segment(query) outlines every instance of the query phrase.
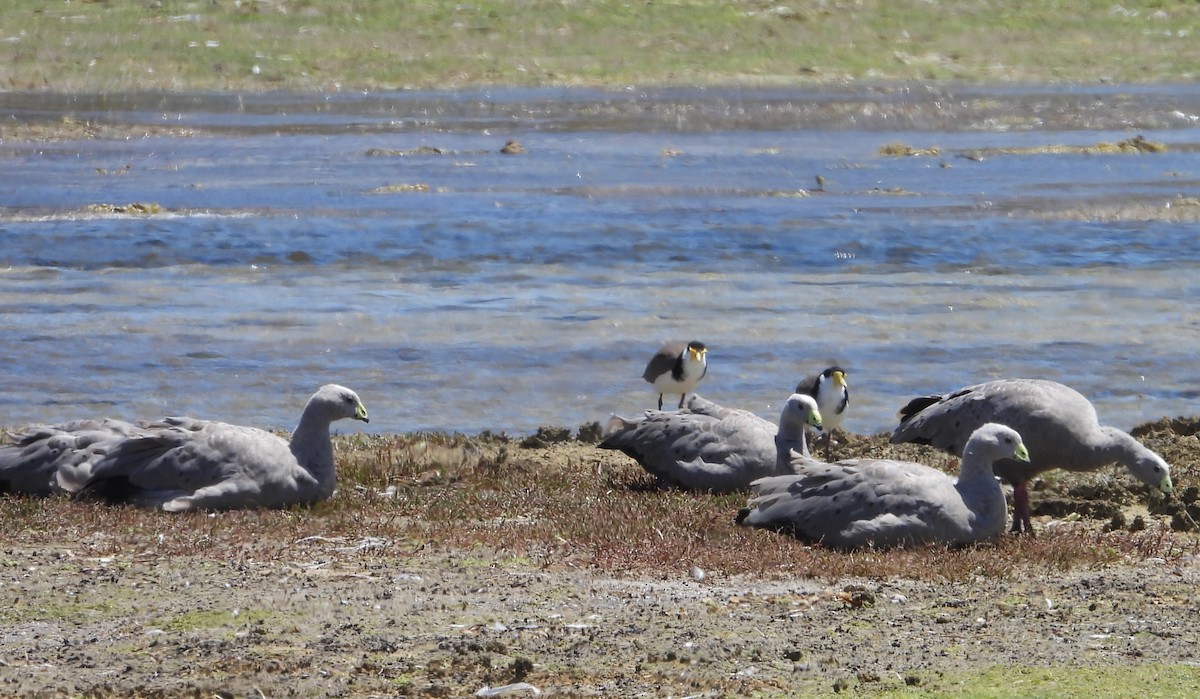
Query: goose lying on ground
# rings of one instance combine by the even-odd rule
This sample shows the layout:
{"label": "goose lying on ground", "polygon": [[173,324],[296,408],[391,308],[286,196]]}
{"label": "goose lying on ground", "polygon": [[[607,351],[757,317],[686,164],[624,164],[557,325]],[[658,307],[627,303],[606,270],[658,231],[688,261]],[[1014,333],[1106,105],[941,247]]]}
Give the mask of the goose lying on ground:
{"label": "goose lying on ground", "polygon": [[30,471],[44,471],[52,463],[54,486],[81,499],[99,499],[112,503],[127,503],[173,511],[267,507],[277,508],[311,503],[331,496],[335,485],[333,449],[329,431],[332,422],[345,418],[368,421],[367,412],[357,395],[347,388],[331,384],[321,387],[308,401],[289,442],[265,430],[191,418],[170,418],[121,433],[104,434],[103,423],[81,421],[75,425],[88,425],[88,433],[71,432],[68,425],[33,430],[17,437],[15,445],[0,447],[0,470],[16,472],[21,465],[16,456],[23,453],[38,457],[28,462]]}
{"label": "goose lying on ground", "polygon": [[976,430],[966,444],[958,478],[919,463],[881,459],[851,459],[830,464],[797,455],[791,464],[797,475],[774,476],[753,482],[756,495],[738,515],[738,524],[783,530],[802,539],[849,550],[862,546],[885,547],[932,542],[951,544],[963,544],[997,537],[1005,528],[1006,504],[1003,492],[991,469],[999,459],[1028,460],[1028,453],[1018,432],[1002,425],[988,423]]}
{"label": "goose lying on ground", "polygon": [[1038,474],[1056,468],[1072,471],[1092,471],[1113,463],[1122,463],[1141,481],[1168,494],[1172,491],[1170,468],[1164,460],[1125,432],[1099,423],[1095,409],[1087,399],[1072,388],[1053,381],[1030,379],[1003,379],[966,387],[948,394],[915,398],[899,411],[900,421],[891,438],[892,443],[910,442],[929,445],[959,456],[970,434],[985,422],[998,422],[1010,426],[1022,435],[1030,451],[1029,462],[1003,461],[995,465],[995,473],[1014,486],[1013,532],[1032,531],[1027,481]]}
{"label": "goose lying on ground", "polygon": [[0,446],[0,493],[45,496],[61,491],[57,482],[57,473],[60,468],[79,468],[94,455],[91,449],[93,445],[148,432],[143,427],[117,419],[79,420],[61,424],[35,426],[10,436],[11,443]]}
{"label": "goose lying on ground", "polygon": [[747,411],[726,408],[695,395],[691,396],[685,408],[678,411],[646,410],[643,419],[631,420],[615,416],[609,421],[601,448],[621,451],[638,461],[647,471],[667,483],[684,489],[723,492],[745,489],[754,480],[764,476],[790,472],[790,453],[793,449],[808,454],[805,433],[806,425],[820,429],[821,416],[815,401],[810,396],[794,394],[786,400],[777,426]]}

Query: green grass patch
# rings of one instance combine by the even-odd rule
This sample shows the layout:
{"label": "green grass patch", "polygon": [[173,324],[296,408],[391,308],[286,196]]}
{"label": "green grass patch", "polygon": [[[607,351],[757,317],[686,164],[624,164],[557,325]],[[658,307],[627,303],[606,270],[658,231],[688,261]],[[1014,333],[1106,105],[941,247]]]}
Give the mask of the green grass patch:
{"label": "green grass patch", "polygon": [[36,621],[45,621],[78,623],[83,620],[111,617],[117,610],[117,606],[110,602],[84,602],[40,600],[37,604],[30,604],[26,606],[11,606],[0,610],[0,622],[8,624]]}
{"label": "green grass patch", "polygon": [[162,620],[156,625],[164,631],[185,633],[202,630],[215,630],[228,629],[232,631],[253,625],[271,621],[280,621],[279,612],[262,609],[244,609],[236,610],[228,609],[226,610],[196,610],[172,616]]}
{"label": "green grass patch", "polygon": [[[1017,696],[1033,699],[1088,699],[1099,696],[1115,699],[1163,699],[1196,695],[1200,690],[1200,668],[1184,665],[1157,665],[1144,666],[1034,667],[996,667],[977,673],[973,672],[929,675],[914,672],[910,677],[915,686],[889,689],[879,692],[870,692],[870,696],[886,699],[906,697],[970,697],[976,699],[1000,699]],[[857,689],[866,690],[861,684]]]}
{"label": "green grass patch", "polygon": [[934,3],[923,0],[874,0],[784,4],[766,0],[591,1],[505,0],[394,2],[390,0],[356,0],[340,3],[300,0],[198,2],[191,0],[80,2],[29,0],[0,9],[0,87],[7,89],[99,92],[137,90],[300,90],[450,88],[484,85],[637,85],[790,84],[846,80],[1067,81],[1187,81],[1196,78],[1200,46],[1194,39],[1200,18],[1198,3],[1172,0],[1122,6],[1107,1]]}

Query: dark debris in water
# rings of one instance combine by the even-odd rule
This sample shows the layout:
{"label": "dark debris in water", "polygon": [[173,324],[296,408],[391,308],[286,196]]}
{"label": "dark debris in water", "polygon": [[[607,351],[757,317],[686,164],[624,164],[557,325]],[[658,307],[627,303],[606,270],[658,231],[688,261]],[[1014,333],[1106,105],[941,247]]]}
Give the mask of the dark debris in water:
{"label": "dark debris in water", "polygon": [[365,155],[369,157],[404,157],[415,156],[444,155],[451,152],[441,148],[430,146],[421,146],[416,148],[400,150],[377,148],[371,148],[365,151]]}
{"label": "dark debris in water", "polygon": [[[492,151],[481,149],[455,150],[432,146],[420,146],[415,148],[405,149],[368,148],[363,154],[368,157],[411,157],[434,156],[476,156],[488,154]],[[498,152],[506,154],[522,153],[526,151],[517,141],[509,141]]]}
{"label": "dark debris in water", "polygon": [[[1169,149],[1166,144],[1149,140],[1140,134],[1118,142],[1101,142],[1093,144],[1077,145],[1054,144],[1024,147],[979,148],[966,149],[956,153],[956,157],[979,162],[989,157],[1005,155],[1086,155],[1166,153]],[[915,147],[904,143],[894,142],[880,147],[878,152],[880,156],[895,157],[937,156],[942,155],[942,149],[936,146],[926,147]]]}
{"label": "dark debris in water", "polygon": [[1075,145],[1054,144],[1038,146],[970,149],[964,152],[963,156],[973,160],[981,160],[986,157],[1006,155],[1089,155],[1130,154],[1151,154],[1166,153],[1169,149],[1166,144],[1148,140],[1141,134],[1127,139],[1116,142],[1101,142],[1093,144]]}
{"label": "dark debris in water", "polygon": [[398,183],[400,184],[385,185],[371,189],[370,192],[374,194],[413,193],[423,193],[431,191],[429,185],[425,183]]}
{"label": "dark debris in water", "polygon": [[936,156],[941,155],[941,149],[936,147],[921,148],[917,148],[901,143],[891,143],[880,147],[879,152],[880,156],[897,157]]}
{"label": "dark debris in water", "polygon": [[107,214],[149,215],[161,213],[165,210],[161,205],[151,202],[134,202],[125,205],[103,203],[88,205],[87,210],[92,213]]}

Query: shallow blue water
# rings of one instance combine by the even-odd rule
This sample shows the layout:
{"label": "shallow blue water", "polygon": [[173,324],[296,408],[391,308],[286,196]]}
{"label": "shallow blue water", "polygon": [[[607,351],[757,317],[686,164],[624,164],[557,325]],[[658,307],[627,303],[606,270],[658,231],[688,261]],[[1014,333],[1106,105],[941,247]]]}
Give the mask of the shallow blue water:
{"label": "shallow blue water", "polygon": [[[527,432],[542,424],[572,425],[651,407],[655,398],[639,377],[646,359],[663,340],[700,338],[711,347],[705,395],[771,417],[799,377],[837,361],[850,371],[854,409],[845,426],[860,433],[885,429],[908,397],[1002,376],[1042,376],[1067,382],[1093,398],[1105,420],[1124,427],[1163,415],[1194,414],[1200,390],[1200,238],[1197,224],[1062,214],[1131,198],[1149,207],[1190,206],[1198,188],[1196,87],[1078,90],[1015,90],[970,93],[701,91],[642,94],[534,91],[321,97],[112,96],[88,100],[0,94],[0,113],[28,121],[72,117],[113,124],[202,129],[194,135],[148,136],[123,140],[0,144],[0,311],[6,379],[0,387],[0,425],[104,414],[133,418],[185,413],[286,429],[316,386],[333,380],[357,389],[372,412],[371,432],[429,429]],[[1118,141],[1138,133],[1176,147],[1156,155],[1011,155],[967,158],[972,149]],[[153,215],[98,214],[90,205],[154,202],[166,211]],[[883,158],[878,148],[892,142],[943,149],[936,157]],[[508,138],[526,145],[522,156],[498,153]],[[442,153],[379,154],[428,146]],[[387,191],[399,185],[420,185],[428,191]]]}

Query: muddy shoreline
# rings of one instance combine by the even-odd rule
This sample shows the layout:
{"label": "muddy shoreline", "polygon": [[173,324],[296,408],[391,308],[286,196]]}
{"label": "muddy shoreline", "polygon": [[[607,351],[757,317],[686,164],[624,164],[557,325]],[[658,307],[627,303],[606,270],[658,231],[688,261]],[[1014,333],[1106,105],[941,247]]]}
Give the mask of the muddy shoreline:
{"label": "muddy shoreline", "polygon": [[[1005,537],[997,544],[962,551],[930,550],[931,561],[959,558],[973,568],[943,577],[902,552],[827,554],[802,564],[810,549],[769,532],[753,532],[794,552],[796,565],[780,561],[754,571],[708,561],[696,547],[657,563],[622,564],[570,539],[516,546],[463,545],[370,492],[381,484],[348,469],[334,500],[310,511],[199,514],[183,517],[48,500],[0,499],[10,530],[2,550],[0,632],[1,693],[12,696],[343,696],[462,696],[510,685],[503,696],[605,696],[785,696],[900,692],[971,694],[1019,683],[1031,692],[1102,685],[1118,694],[1153,677],[1165,697],[1195,686],[1200,573],[1196,533],[1175,531],[1167,503],[1157,503],[1120,472],[1046,475],[1033,493],[1038,537]],[[600,451],[568,430],[545,430],[525,439],[486,441],[478,449],[504,450],[504,476],[529,480],[528,499],[539,502],[537,472],[560,469],[637,492],[642,503],[665,499],[701,502],[713,496],[656,490],[623,455]],[[1164,420],[1137,428],[1138,435],[1172,462],[1179,491],[1195,503],[1196,419]],[[475,488],[446,451],[418,476],[391,477],[401,490]],[[885,436],[842,435],[836,456],[873,453],[930,457],[914,445],[885,446]],[[497,522],[485,512],[462,515],[488,527],[535,531],[544,515],[531,505],[526,515]],[[1088,550],[1045,557],[1040,547]],[[357,524],[343,528],[338,513],[346,510]],[[734,527],[730,520],[711,522],[715,532]],[[339,451],[356,460],[359,453],[343,444]],[[842,564],[867,574],[839,574]]]}

